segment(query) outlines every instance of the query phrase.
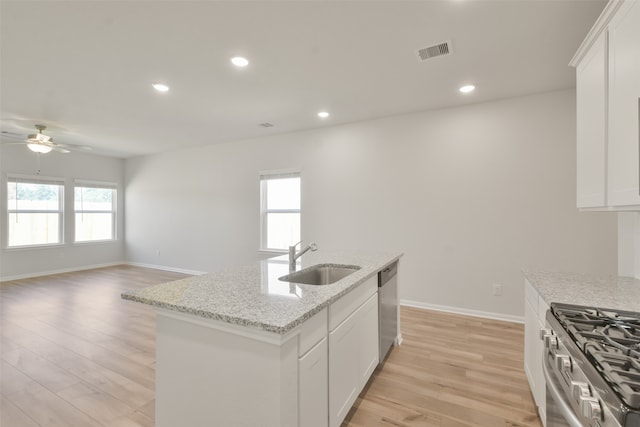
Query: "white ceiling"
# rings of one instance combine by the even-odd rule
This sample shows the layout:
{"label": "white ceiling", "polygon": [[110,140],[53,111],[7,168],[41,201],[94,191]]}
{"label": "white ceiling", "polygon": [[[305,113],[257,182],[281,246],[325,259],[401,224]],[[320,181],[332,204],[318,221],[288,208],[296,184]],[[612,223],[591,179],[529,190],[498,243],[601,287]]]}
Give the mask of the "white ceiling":
{"label": "white ceiling", "polygon": [[[602,0],[522,0],[360,1],[48,1],[2,0],[0,13],[1,83],[0,116],[3,130],[31,132],[33,123],[44,123],[57,142],[92,146],[96,153],[123,157],[333,125],[392,115],[575,87],[574,71],[566,65],[606,3]],[[422,62],[417,61],[416,49],[451,39],[455,54]],[[243,54],[252,62],[241,71],[230,64],[230,57]],[[164,95],[153,90],[151,82],[166,82],[172,89]],[[458,87],[469,82],[478,87],[470,96],[458,93]],[[331,117],[322,121],[316,115],[319,110],[329,110]],[[273,123],[274,128],[259,127],[262,122]]]}

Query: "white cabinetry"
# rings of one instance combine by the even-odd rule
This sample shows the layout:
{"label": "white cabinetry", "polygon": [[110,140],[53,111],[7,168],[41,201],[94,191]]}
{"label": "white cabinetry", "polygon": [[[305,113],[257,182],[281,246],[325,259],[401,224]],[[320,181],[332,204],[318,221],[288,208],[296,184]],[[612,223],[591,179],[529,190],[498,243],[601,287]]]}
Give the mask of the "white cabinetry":
{"label": "white cabinetry", "polygon": [[360,308],[360,326],[359,330],[360,334],[359,340],[361,345],[359,365],[359,387],[361,391],[368,381],[379,362],[379,332],[378,327],[379,323],[378,314],[378,294],[376,293]]}
{"label": "white cabinetry", "polygon": [[571,62],[576,68],[577,96],[577,207],[606,210],[640,210],[640,158],[639,154],[640,104],[640,29],[640,2],[633,0],[620,1],[610,1]]}
{"label": "white cabinetry", "polygon": [[322,338],[320,342],[299,359],[299,399],[298,403],[299,427],[326,427],[328,423],[327,410],[328,412],[328,347],[326,338]]}
{"label": "white cabinetry", "polygon": [[374,277],[330,307],[329,320],[329,426],[334,427],[339,427],[377,365],[379,356],[378,343],[378,310],[377,277]]}
{"label": "white cabinetry", "polygon": [[324,309],[309,319],[302,325],[299,336],[298,351],[299,356],[298,363],[298,427],[327,427],[328,423],[328,370],[327,309]]}
{"label": "white cabinetry", "polygon": [[356,287],[288,333],[283,335],[168,310],[157,308],[157,335],[156,426],[161,427],[184,425],[198,427],[211,425],[211,419],[218,425],[280,427],[316,427],[339,426],[378,364],[378,294],[377,273]]}
{"label": "white cabinetry", "polygon": [[609,40],[609,154],[608,162],[609,178],[609,204],[616,206],[640,205],[639,133],[640,125],[640,1],[627,1],[619,9],[608,24]]}
{"label": "white cabinetry", "polygon": [[606,140],[605,128],[606,112],[606,88],[605,84],[606,68],[606,46],[605,33],[601,33],[598,38],[578,66],[576,71],[577,101],[577,207],[582,208],[602,207],[606,206],[605,191],[606,182],[605,178]]}
{"label": "white cabinetry", "polygon": [[545,328],[545,317],[548,306],[529,282],[525,280],[525,351],[524,366],[526,375],[541,419],[546,427],[546,384],[542,368],[542,358],[544,349],[543,342],[539,339],[540,331]]}

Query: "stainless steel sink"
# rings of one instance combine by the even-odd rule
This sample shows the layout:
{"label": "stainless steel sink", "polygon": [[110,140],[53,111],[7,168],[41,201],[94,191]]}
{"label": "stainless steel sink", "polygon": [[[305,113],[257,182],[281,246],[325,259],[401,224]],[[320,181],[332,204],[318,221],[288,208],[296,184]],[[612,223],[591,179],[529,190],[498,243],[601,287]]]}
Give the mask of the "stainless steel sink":
{"label": "stainless steel sink", "polygon": [[320,264],[280,277],[279,280],[293,283],[315,285],[326,285],[334,283],[348,276],[361,268],[362,267],[351,265],[323,264]]}

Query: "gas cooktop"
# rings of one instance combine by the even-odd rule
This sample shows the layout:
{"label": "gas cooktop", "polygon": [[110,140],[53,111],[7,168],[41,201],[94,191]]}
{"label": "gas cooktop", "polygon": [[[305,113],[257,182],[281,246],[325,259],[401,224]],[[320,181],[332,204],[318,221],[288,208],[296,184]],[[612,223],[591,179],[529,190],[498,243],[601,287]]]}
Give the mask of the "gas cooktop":
{"label": "gas cooktop", "polygon": [[619,397],[631,410],[640,411],[640,313],[567,304],[551,303],[551,310],[561,325],[570,335],[582,352]]}

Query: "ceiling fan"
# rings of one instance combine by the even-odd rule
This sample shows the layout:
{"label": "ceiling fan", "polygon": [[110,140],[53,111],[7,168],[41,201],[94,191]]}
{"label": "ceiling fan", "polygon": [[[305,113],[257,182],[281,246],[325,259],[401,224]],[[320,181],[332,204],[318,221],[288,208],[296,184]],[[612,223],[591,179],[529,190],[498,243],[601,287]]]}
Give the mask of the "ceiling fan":
{"label": "ceiling fan", "polygon": [[22,141],[13,143],[11,144],[25,144],[33,152],[44,154],[54,151],[62,153],[68,153],[75,149],[78,149],[86,151],[91,150],[91,147],[55,143],[52,137],[43,133],[45,132],[46,126],[41,124],[36,124],[37,133],[28,135],[26,139],[22,136],[20,134],[3,131],[2,136],[15,139],[19,139]]}

